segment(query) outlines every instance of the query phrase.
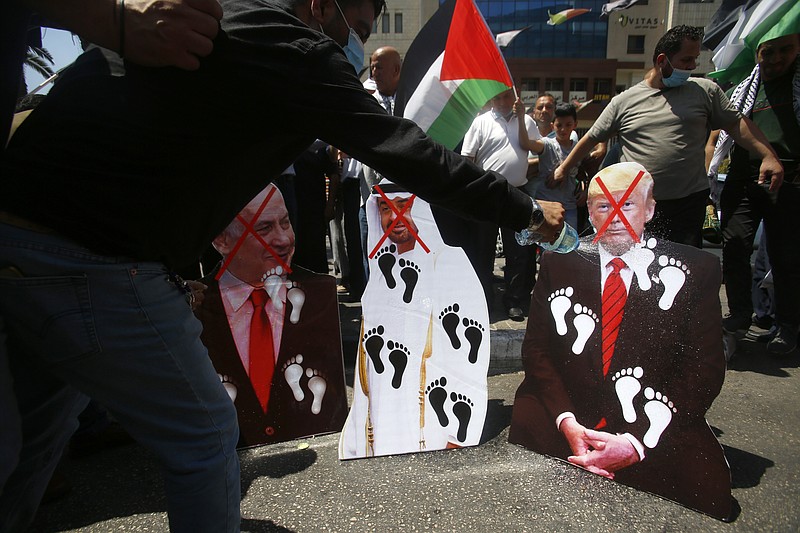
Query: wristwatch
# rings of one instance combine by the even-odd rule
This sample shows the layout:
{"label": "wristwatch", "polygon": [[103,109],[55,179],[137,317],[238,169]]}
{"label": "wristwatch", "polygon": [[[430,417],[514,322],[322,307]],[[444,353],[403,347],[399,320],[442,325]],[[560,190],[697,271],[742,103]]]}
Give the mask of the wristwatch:
{"label": "wristwatch", "polygon": [[535,199],[531,198],[532,206],[532,211],[529,223],[527,230],[531,232],[536,232],[542,225],[544,221],[544,213],[541,207]]}

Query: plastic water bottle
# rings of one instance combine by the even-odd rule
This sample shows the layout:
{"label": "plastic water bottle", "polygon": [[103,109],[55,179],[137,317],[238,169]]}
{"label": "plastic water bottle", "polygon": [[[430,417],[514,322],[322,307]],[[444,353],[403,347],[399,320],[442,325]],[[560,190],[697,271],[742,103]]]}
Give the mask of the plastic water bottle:
{"label": "plastic water bottle", "polygon": [[[568,253],[576,249],[579,245],[579,237],[577,231],[570,225],[565,222],[558,237],[552,244],[548,242],[537,242],[544,250],[559,253]],[[524,229],[520,232],[516,232],[515,237],[518,243],[523,246],[531,245],[542,239],[540,234]]]}

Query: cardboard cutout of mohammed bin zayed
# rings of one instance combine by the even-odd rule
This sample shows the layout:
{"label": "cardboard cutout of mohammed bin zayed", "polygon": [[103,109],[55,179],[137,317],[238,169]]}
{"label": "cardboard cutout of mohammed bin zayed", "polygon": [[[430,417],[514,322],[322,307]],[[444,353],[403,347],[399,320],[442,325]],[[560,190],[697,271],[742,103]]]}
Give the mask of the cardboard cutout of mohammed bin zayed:
{"label": "cardboard cutout of mohammed bin zayed", "polygon": [[588,204],[591,222],[598,231],[594,245],[585,241],[576,253],[543,255],[522,350],[525,377],[516,394],[509,440],[633,487],[662,496],[723,520],[731,514],[730,472],[722,450],[704,417],[722,387],[725,371],[718,292],[721,279],[719,260],[707,252],[642,235],[645,223],[653,217],[652,177],[640,164],[630,162],[613,165],[599,172],[590,183]]}
{"label": "cardboard cutout of mohammed bin zayed", "polygon": [[202,280],[208,286],[202,304],[194,311],[203,324],[202,340],[225,388],[236,406],[240,429],[240,447],[284,441],[310,435],[340,431],[347,412],[341,339],[335,281],[331,276],[314,273],[292,264],[295,247],[295,237],[282,194],[274,185],[269,185],[253,199],[212,243],[224,258],[217,270]]}
{"label": "cardboard cutout of mohammed bin zayed", "polygon": [[488,314],[480,283],[462,249],[447,246],[442,240],[427,203],[386,180],[376,187],[367,204],[370,277],[362,299],[363,319],[355,374],[353,403],[340,439],[339,458],[345,459],[451,448],[479,444],[487,408],[487,374],[489,359]]}

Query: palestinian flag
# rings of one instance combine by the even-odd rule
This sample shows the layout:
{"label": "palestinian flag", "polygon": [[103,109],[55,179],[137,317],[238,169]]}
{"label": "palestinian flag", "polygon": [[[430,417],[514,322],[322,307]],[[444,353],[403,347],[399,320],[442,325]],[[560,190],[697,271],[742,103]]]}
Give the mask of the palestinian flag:
{"label": "palestinian flag", "polygon": [[713,62],[717,70],[708,76],[722,81],[739,82],[749,75],[755,65],[755,52],[760,44],[776,38],[800,32],[800,3],[796,0],[760,0],[753,4],[747,4],[734,27],[721,41],[714,52]]}
{"label": "palestinian flag", "polygon": [[406,54],[396,95],[395,114],[414,120],[430,137],[451,149],[456,148],[478,112],[491,98],[513,86],[510,72],[489,28],[472,0],[448,0],[439,9],[417,35]]}
{"label": "palestinian flag", "polygon": [[636,3],[639,0],[617,0],[601,5],[601,17],[606,16],[615,11],[627,9]]}
{"label": "palestinian flag", "polygon": [[561,24],[571,19],[588,12],[592,10],[589,9],[567,9],[552,15],[548,9],[548,15],[549,19],[546,23],[549,25],[553,26]]}
{"label": "palestinian flag", "polygon": [[713,51],[728,35],[742,16],[744,12],[758,2],[758,0],[723,0],[720,6],[704,29],[704,34],[702,42],[703,46]]}

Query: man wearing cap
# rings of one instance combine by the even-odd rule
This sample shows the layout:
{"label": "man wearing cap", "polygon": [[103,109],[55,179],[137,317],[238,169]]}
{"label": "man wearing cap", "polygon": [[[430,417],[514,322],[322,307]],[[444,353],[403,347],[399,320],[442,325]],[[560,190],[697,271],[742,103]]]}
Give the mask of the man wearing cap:
{"label": "man wearing cap", "polygon": [[723,519],[730,513],[730,476],[723,452],[703,417],[721,388],[725,372],[718,291],[721,276],[717,258],[688,246],[661,241],[643,234],[645,223],[652,218],[655,206],[652,176],[638,163],[620,163],[603,169],[590,182],[588,202],[590,221],[597,230],[596,249],[585,242],[579,252],[565,255],[545,253],[531,303],[531,315],[523,344],[524,379],[516,394],[509,440],[545,454],[564,459],[590,471],[646,491],[652,492]]}

